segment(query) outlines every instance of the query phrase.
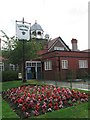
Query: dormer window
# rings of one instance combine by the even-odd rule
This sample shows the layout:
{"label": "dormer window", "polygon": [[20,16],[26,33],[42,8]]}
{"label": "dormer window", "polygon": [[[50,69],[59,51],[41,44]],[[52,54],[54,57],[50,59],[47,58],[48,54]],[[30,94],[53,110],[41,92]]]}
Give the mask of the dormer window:
{"label": "dormer window", "polygon": [[54,47],[54,50],[64,50],[64,47]]}

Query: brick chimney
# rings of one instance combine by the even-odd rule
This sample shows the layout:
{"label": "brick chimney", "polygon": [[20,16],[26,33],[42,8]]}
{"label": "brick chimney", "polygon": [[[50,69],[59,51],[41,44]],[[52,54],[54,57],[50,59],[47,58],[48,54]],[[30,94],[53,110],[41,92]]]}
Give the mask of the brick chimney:
{"label": "brick chimney", "polygon": [[77,40],[73,38],[72,39],[71,41],[72,45],[72,51],[78,51],[77,42]]}

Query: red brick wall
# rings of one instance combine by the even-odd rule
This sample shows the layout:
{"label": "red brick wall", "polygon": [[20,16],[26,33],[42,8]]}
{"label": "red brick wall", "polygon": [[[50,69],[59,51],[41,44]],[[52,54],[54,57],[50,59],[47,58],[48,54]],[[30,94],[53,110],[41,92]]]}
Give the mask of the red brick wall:
{"label": "red brick wall", "polygon": [[[67,79],[68,73],[68,72],[73,71],[73,78],[77,78],[76,77],[81,75],[79,75],[80,73],[83,77],[85,72],[86,73],[90,68],[90,62],[89,63],[89,68],[87,69],[80,69],[79,66],[79,60],[88,60],[88,53],[82,52],[74,52],[70,51],[72,52],[68,51],[70,52],[61,51],[63,52],[59,51],[51,51],[53,52],[49,52],[43,55],[42,57],[42,61],[48,60],[47,59],[52,61],[52,70],[50,71],[45,71],[44,69],[44,75],[45,79],[50,80],[63,80]],[[65,70],[62,69],[61,60],[68,60],[68,68],[69,69]],[[90,57],[89,60],[90,61]]]}

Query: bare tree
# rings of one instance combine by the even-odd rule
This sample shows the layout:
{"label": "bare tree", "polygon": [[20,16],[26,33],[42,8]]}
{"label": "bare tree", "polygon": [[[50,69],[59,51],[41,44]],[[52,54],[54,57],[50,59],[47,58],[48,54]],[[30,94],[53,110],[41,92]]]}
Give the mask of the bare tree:
{"label": "bare tree", "polygon": [[7,51],[9,51],[15,48],[16,42],[15,36],[11,37],[7,37],[9,36],[2,30],[0,30],[0,32],[4,35],[0,37],[2,37],[5,38],[1,40],[4,42],[4,43],[3,47],[1,48]]}

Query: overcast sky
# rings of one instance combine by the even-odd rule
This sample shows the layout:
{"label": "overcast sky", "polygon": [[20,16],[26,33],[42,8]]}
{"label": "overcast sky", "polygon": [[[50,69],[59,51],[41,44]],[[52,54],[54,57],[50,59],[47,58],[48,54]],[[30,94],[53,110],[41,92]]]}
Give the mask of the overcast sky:
{"label": "overcast sky", "polygon": [[[15,35],[15,21],[18,20],[22,20],[23,16],[25,19],[25,21],[29,22],[33,25],[35,22],[36,19],[37,21],[37,23],[41,25],[44,31],[44,34],[48,33],[51,36],[49,37],[53,39],[56,37],[60,36],[69,47],[71,48],[71,40],[72,38],[76,38],[78,41],[78,49],[82,50],[88,48],[88,0],[0,0],[0,30],[3,30],[8,36],[12,36]],[[1,32],[0,34],[1,36]]]}

